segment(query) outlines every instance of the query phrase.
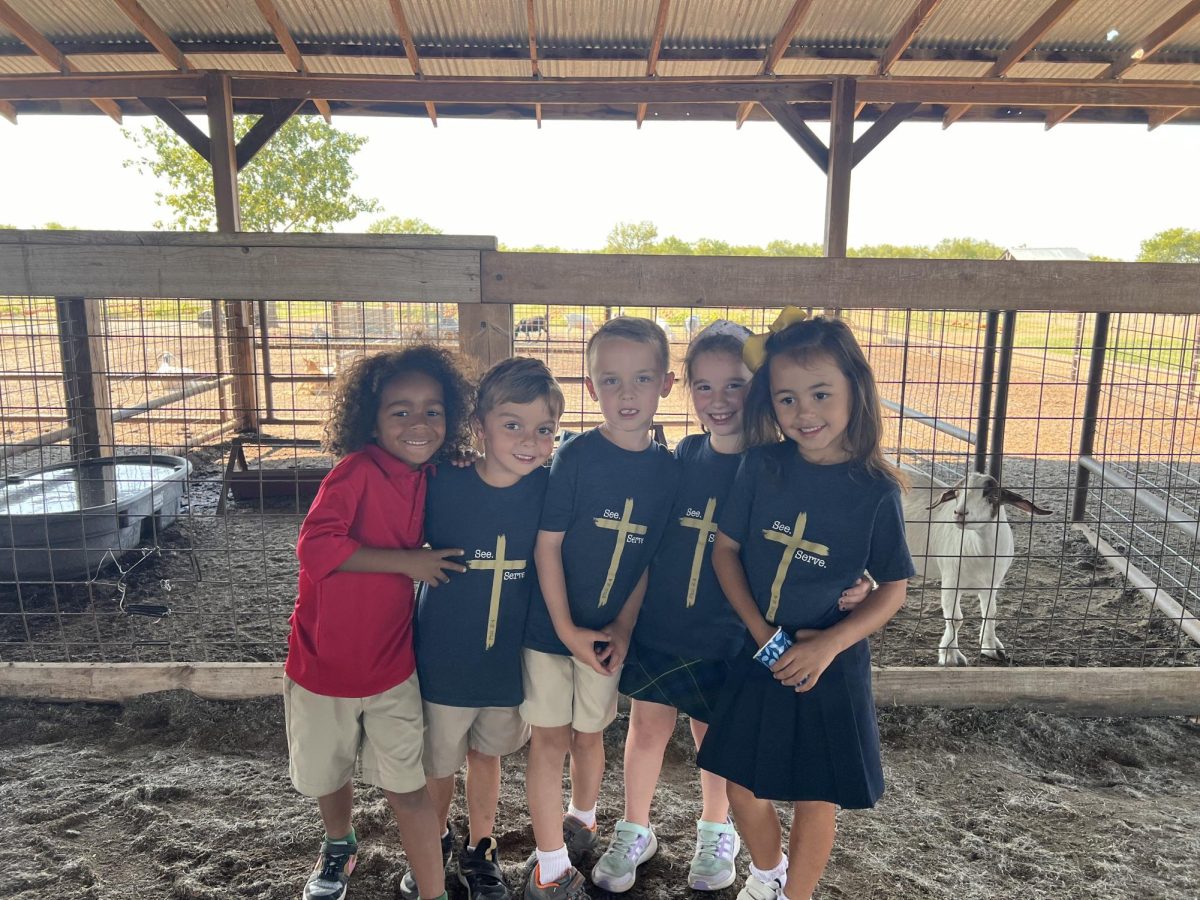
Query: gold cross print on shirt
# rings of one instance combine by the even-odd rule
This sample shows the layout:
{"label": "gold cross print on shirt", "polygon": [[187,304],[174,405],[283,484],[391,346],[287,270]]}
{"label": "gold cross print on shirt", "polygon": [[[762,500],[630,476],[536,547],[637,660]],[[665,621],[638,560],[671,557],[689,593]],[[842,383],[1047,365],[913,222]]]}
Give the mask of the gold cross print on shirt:
{"label": "gold cross print on shirt", "polygon": [[829,548],[825,545],[803,540],[807,519],[807,513],[801,511],[798,515],[791,535],[771,529],[762,529],[764,538],[784,544],[784,553],[780,561],[772,586],[770,603],[765,617],[768,622],[774,624],[774,618],[778,610],[781,589],[785,580],[788,570],[797,550],[805,550],[820,556],[829,556]]}
{"label": "gold cross print on shirt", "polygon": [[686,600],[686,607],[690,608],[694,606],[705,546],[707,545],[710,536],[716,532],[717,528],[713,520],[716,504],[716,497],[708,499],[705,509],[703,518],[697,518],[686,516],[679,518],[681,526],[698,529],[698,534],[690,574],[688,590]]}
{"label": "gold cross print on shirt", "polygon": [[474,569],[493,569],[493,575],[485,649],[489,649],[494,645],[497,628],[501,592],[506,571],[525,570],[527,560],[509,560],[505,559],[506,549],[506,535],[502,534],[497,537],[495,558],[490,560],[480,559],[467,560],[467,567]]}
{"label": "gold cross print on shirt", "polygon": [[628,535],[646,535],[647,526],[635,524],[631,520],[633,508],[633,498],[626,498],[622,516],[620,520],[594,516],[593,521],[597,527],[616,530],[616,540],[606,578],[599,600],[598,607],[605,606],[616,577],[621,557]]}

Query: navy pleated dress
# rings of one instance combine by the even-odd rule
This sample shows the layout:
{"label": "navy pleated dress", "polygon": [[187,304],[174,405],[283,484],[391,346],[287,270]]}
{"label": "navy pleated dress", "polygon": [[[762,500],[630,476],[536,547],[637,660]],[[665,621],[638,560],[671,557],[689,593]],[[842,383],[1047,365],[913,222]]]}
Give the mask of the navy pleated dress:
{"label": "navy pleated dress", "polygon": [[[790,633],[801,628],[828,628],[848,615],[837,608],[839,595],[867,569],[879,583],[903,580],[915,574],[905,540],[899,488],[890,479],[870,475],[852,463],[817,465],[805,461],[791,441],[747,451],[720,521],[720,530],[740,544],[740,558],[757,605],[767,620]],[[768,669],[752,657],[758,647],[747,641],[718,703],[698,757],[698,765],[767,799],[782,801],[826,801],[847,808],[872,808],[884,790],[877,723],[871,685],[870,652],[866,639],[838,655],[811,690],[801,693],[776,681]]]}

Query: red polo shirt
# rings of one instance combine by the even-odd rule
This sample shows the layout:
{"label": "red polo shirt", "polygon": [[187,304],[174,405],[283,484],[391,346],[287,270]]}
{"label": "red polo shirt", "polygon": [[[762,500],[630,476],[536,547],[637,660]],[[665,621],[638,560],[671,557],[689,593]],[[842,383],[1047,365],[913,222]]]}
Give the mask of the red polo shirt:
{"label": "red polo shirt", "polygon": [[414,583],[407,575],[337,571],[359,547],[412,549],[422,546],[426,479],[425,470],[415,470],[373,444],[340,460],[325,479],[301,527],[296,550],[300,565],[298,595],[292,617],[285,674],[307,690],[327,696],[363,697],[381,693],[406,680],[414,671],[413,633]]}

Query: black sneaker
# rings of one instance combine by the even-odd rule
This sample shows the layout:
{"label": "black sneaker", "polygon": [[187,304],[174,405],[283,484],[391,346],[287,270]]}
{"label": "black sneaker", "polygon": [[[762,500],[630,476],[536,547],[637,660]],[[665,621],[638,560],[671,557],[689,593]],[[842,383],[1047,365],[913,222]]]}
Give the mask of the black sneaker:
{"label": "black sneaker", "polygon": [[505,884],[497,858],[497,843],[491,836],[481,839],[474,849],[468,852],[465,847],[458,859],[458,881],[467,888],[469,900],[510,900],[510,892]]}
{"label": "black sneaker", "polygon": [[[414,876],[410,867],[403,877],[399,889],[400,894],[403,900],[420,900],[420,896]],[[441,839],[441,845],[444,867],[449,865],[455,846],[455,834],[452,825],[448,825],[447,833]]]}
{"label": "black sneaker", "polygon": [[357,851],[357,843],[343,841],[335,842],[325,841],[322,845],[320,856],[305,886],[303,896],[304,900],[342,900],[346,894],[347,883],[356,865]]}

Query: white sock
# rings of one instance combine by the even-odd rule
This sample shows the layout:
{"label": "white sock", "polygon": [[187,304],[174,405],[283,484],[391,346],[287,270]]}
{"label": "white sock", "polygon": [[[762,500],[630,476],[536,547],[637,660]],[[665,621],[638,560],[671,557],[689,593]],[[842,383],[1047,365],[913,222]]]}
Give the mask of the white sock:
{"label": "white sock", "polygon": [[569,804],[567,814],[572,816],[589,828],[595,826],[596,822],[596,812],[595,807],[587,811],[577,809],[573,804]]}
{"label": "white sock", "polygon": [[787,855],[783,853],[781,861],[778,865],[769,870],[759,870],[752,862],[749,867],[749,874],[767,885],[773,880],[778,880],[781,886],[786,884],[788,861]]}
{"label": "white sock", "polygon": [[545,852],[540,849],[536,850],[538,865],[537,878],[544,885],[557,881],[571,866],[566,846],[565,845],[557,850]]}

